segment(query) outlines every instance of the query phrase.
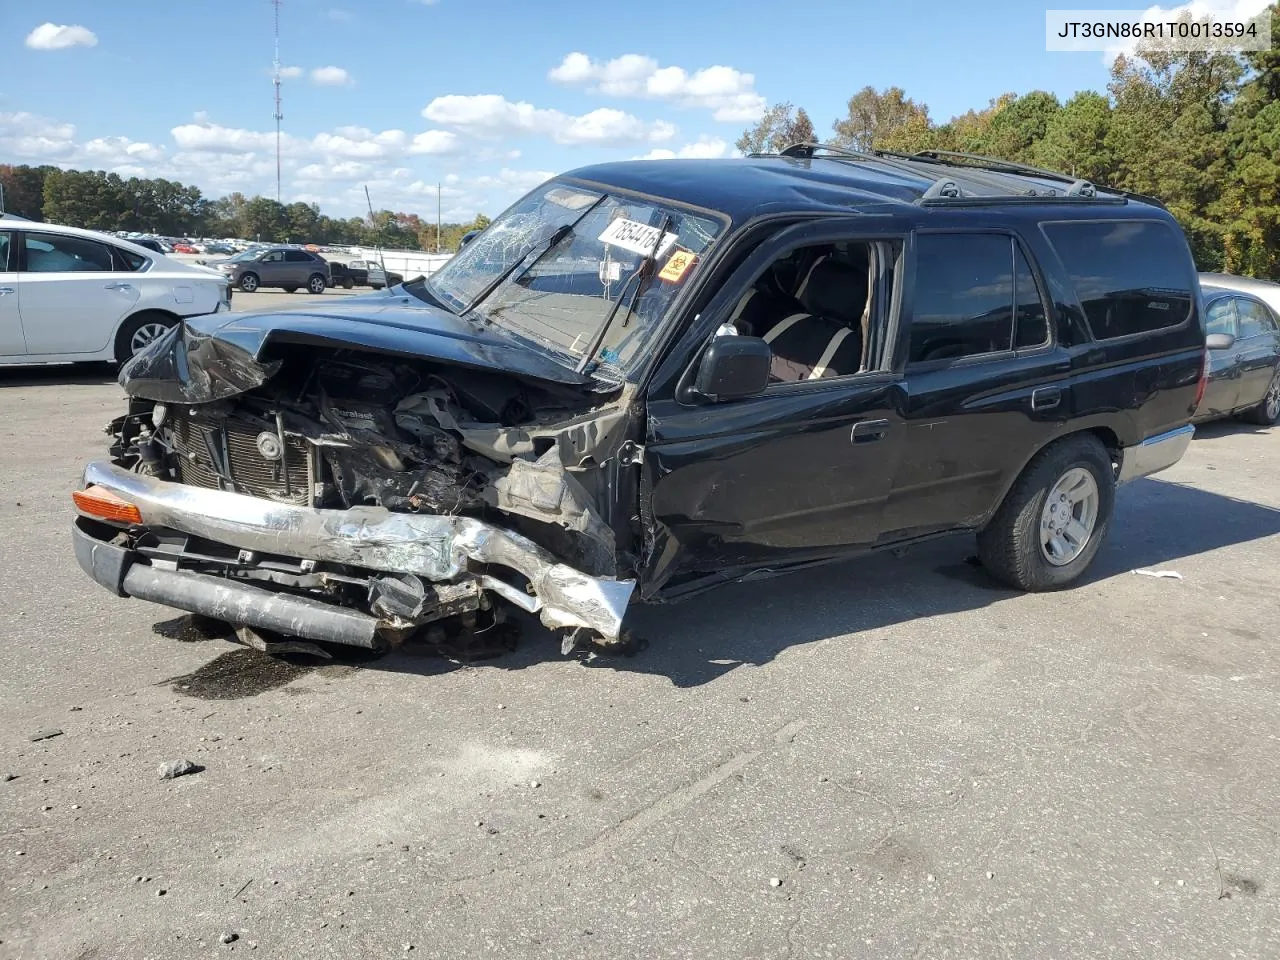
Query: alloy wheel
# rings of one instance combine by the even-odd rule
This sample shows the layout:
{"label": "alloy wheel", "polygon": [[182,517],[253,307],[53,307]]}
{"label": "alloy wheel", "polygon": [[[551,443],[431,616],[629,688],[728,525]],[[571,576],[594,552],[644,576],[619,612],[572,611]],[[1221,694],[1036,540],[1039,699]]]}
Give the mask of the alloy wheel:
{"label": "alloy wheel", "polygon": [[1080,556],[1094,533],[1099,513],[1100,499],[1097,483],[1091,471],[1081,467],[1074,467],[1063,474],[1050,490],[1042,509],[1040,521],[1040,539],[1042,555],[1053,566],[1064,566]]}

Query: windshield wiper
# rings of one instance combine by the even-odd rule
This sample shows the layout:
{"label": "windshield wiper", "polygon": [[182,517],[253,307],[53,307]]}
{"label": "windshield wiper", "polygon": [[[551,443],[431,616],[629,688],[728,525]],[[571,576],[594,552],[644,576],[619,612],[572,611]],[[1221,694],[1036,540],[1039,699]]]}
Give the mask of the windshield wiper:
{"label": "windshield wiper", "polygon": [[655,263],[664,238],[673,221],[672,215],[668,213],[660,225],[653,247],[624,284],[601,326],[582,359],[575,369],[576,373],[585,373],[592,363],[619,310],[632,282],[638,280],[628,306],[628,320],[624,322],[624,327],[629,321],[637,299],[647,280],[651,279],[655,272],[651,268]]}

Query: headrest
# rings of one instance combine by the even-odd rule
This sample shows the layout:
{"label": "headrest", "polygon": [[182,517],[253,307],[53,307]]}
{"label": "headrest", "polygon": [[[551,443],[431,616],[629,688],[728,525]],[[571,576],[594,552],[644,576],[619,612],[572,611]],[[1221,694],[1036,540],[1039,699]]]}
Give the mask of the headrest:
{"label": "headrest", "polygon": [[848,324],[855,324],[860,320],[866,303],[867,291],[867,273],[846,262],[827,257],[815,264],[806,278],[798,294],[798,299],[809,313]]}

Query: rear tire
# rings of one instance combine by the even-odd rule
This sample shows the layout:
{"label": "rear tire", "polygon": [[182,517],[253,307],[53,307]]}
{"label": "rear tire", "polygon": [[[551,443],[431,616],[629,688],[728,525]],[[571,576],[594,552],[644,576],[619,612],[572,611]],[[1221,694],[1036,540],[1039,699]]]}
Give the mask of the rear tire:
{"label": "rear tire", "polygon": [[257,275],[250,272],[242,275],[239,282],[240,289],[247,293],[253,293],[259,288],[260,282]]}
{"label": "rear tire", "polygon": [[144,349],[178,323],[178,318],[170,314],[157,311],[143,311],[131,317],[122,325],[117,334],[114,351],[117,362],[122,364],[128,361],[138,352]]}
{"label": "rear tire", "polygon": [[310,293],[315,294],[323,294],[327,286],[326,278],[319,274],[314,274],[309,277],[307,286]]}
{"label": "rear tire", "polygon": [[1115,475],[1111,457],[1101,442],[1089,433],[1062,439],[1040,452],[1022,472],[987,526],[978,535],[978,552],[983,565],[994,578],[1018,589],[1037,592],[1061,589],[1074,583],[1088,568],[1107,534],[1114,506]]}
{"label": "rear tire", "polygon": [[1273,425],[1280,416],[1280,370],[1277,370],[1273,375],[1266,394],[1260,403],[1242,412],[1239,417],[1249,422],[1265,426]]}
{"label": "rear tire", "polygon": [[350,290],[354,288],[354,283],[352,279],[348,277],[349,278],[344,279],[342,283],[343,289]]}

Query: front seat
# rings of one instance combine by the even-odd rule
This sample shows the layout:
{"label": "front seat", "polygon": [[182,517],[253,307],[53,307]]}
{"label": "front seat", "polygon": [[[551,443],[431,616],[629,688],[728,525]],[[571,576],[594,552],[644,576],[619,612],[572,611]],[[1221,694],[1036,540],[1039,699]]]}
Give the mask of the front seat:
{"label": "front seat", "polygon": [[849,262],[828,257],[813,265],[796,295],[802,310],[784,318],[765,333],[763,339],[771,345],[773,352],[771,375],[774,380],[784,382],[848,375],[858,372],[862,356],[862,321],[867,303],[868,283],[866,270]]}

